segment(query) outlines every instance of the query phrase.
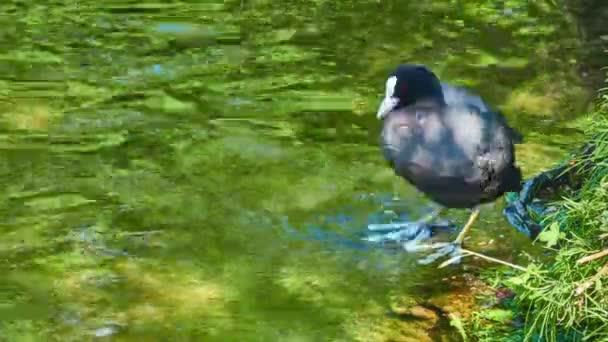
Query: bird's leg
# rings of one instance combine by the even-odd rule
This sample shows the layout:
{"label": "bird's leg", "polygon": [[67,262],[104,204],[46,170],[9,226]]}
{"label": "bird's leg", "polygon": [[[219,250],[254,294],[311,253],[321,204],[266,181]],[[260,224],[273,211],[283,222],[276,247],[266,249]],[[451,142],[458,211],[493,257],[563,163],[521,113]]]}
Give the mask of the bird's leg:
{"label": "bird's leg", "polygon": [[457,237],[454,242],[456,244],[462,245],[462,244],[467,233],[468,233],[472,226],[474,222],[478,219],[480,212],[480,211],[479,207],[475,207],[472,212],[467,222]]}
{"label": "bird's leg", "polygon": [[444,256],[449,254],[452,258],[460,255],[463,242],[467,234],[471,228],[473,224],[477,219],[479,217],[480,211],[479,207],[475,207],[472,212],[467,222],[457,237],[453,242],[449,243],[437,243],[430,245],[424,246],[424,249],[437,249],[436,252],[418,261],[422,264],[427,264],[431,263]]}
{"label": "bird's leg", "polygon": [[373,233],[364,238],[364,240],[375,242],[395,241],[399,243],[404,242],[416,242],[422,239],[430,237],[430,233],[427,228],[429,224],[433,222],[445,209],[444,208],[440,208],[416,221],[410,222],[399,222],[384,224],[372,224],[368,225],[368,230]]}

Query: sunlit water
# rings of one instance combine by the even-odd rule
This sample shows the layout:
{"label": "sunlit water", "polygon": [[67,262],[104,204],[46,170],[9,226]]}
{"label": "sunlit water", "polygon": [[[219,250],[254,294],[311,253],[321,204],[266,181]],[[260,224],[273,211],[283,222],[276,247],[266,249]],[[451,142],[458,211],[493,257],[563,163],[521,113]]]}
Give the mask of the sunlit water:
{"label": "sunlit water", "polygon": [[[408,320],[390,313],[395,298],[408,298],[419,303],[463,289],[449,281],[451,276],[474,272],[490,265],[471,260],[446,270],[416,265],[416,257],[395,249],[362,243],[361,238],[367,224],[387,219],[388,208],[405,218],[416,218],[429,209],[429,203],[390,171],[383,161],[377,144],[379,127],[374,115],[387,73],[399,62],[422,62],[432,67],[445,80],[468,86],[502,109],[528,138],[518,155],[527,175],[550,165],[572,147],[564,139],[579,135],[573,120],[585,102],[585,91],[579,85],[577,72],[566,61],[577,56],[576,36],[560,12],[542,7],[531,11],[524,2],[491,6],[474,2],[342,1],[141,2],[57,1],[22,2],[14,0],[2,2],[0,106],[0,213],[0,340],[86,340],[95,337],[129,341],[422,341],[458,339],[443,317],[432,325]],[[502,201],[485,211],[473,232],[470,247],[511,260],[520,261],[520,252],[530,249],[530,241],[507,225],[500,213]],[[455,210],[446,215],[460,225],[468,213]],[[398,193],[397,209],[389,206]]]}

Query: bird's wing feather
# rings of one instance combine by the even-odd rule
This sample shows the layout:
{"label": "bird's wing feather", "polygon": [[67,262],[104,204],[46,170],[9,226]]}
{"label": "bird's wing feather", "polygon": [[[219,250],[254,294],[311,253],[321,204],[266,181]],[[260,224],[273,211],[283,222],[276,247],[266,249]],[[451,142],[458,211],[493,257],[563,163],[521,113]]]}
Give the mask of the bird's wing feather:
{"label": "bird's wing feather", "polygon": [[460,106],[465,105],[474,106],[480,110],[481,112],[485,112],[489,110],[489,108],[485,102],[481,98],[481,97],[472,93],[465,88],[453,86],[443,82],[441,84],[445,102],[451,106]]}
{"label": "bird's wing feather", "polygon": [[523,143],[523,137],[521,133],[508,125],[504,117],[503,113],[496,111],[491,111],[488,105],[483,101],[481,97],[464,88],[450,85],[442,81],[441,85],[445,101],[450,106],[472,106],[484,114],[493,116],[493,119],[498,120],[503,124],[509,128],[510,137],[516,145]]}

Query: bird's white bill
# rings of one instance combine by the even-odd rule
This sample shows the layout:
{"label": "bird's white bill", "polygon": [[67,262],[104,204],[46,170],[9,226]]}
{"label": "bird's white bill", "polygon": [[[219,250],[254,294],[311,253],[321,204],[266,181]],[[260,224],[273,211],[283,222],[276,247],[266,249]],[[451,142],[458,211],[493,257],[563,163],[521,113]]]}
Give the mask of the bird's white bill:
{"label": "bird's white bill", "polygon": [[390,96],[386,96],[383,100],[380,105],[377,113],[377,117],[378,119],[382,119],[391,111],[396,107],[399,101],[398,98]]}

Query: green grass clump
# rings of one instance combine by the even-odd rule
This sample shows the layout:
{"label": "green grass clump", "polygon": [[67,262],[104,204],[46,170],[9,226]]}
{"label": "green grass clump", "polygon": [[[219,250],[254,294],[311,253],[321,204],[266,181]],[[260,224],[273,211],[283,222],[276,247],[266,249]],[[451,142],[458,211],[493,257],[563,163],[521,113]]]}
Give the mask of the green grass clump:
{"label": "green grass clump", "polygon": [[[545,229],[542,241],[547,243],[548,248],[557,246],[554,259],[548,263],[538,263],[529,265],[526,272],[509,279],[505,282],[516,294],[516,302],[519,308],[525,312],[525,333],[522,340],[529,341],[608,341],[608,255],[597,254],[608,249],[608,92],[604,91],[601,97],[601,103],[593,117],[586,133],[588,139],[593,146],[593,151],[586,155],[579,155],[573,162],[573,170],[583,181],[579,189],[556,203],[562,210],[548,216],[543,221]],[[489,328],[471,324],[478,331]]]}
{"label": "green grass clump", "polygon": [[484,298],[480,300],[493,303],[490,308],[477,312],[466,324],[467,335],[475,341],[531,341],[538,342],[593,341],[608,342],[608,88],[602,90],[597,110],[590,118],[586,133],[591,149],[587,149],[591,153],[581,153],[571,161],[571,171],[580,184],[566,194],[564,198],[552,204],[562,209],[545,217],[542,222],[545,228],[537,240],[545,245],[554,253],[549,262],[536,261],[528,265],[525,273],[503,268],[490,270],[493,274],[486,274],[481,277],[499,292],[504,291],[514,291],[514,299],[502,300]]}

